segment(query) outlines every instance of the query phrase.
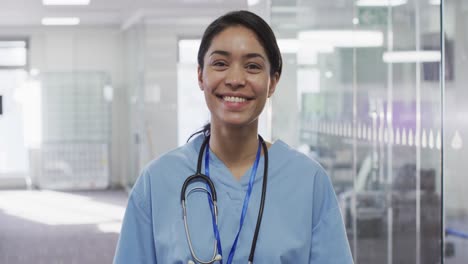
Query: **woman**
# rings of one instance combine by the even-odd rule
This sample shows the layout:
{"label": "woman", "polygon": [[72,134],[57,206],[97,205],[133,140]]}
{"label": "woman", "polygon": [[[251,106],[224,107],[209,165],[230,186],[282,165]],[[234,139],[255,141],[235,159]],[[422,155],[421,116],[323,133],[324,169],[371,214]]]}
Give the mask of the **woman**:
{"label": "woman", "polygon": [[[211,123],[205,127],[204,131],[187,144],[164,155],[147,166],[133,188],[129,200],[115,257],[114,263],[245,263],[252,260],[257,263],[353,263],[335,194],[329,179],[322,168],[316,163],[279,140],[273,144],[264,142],[258,134],[258,118],[268,98],[273,95],[281,74],[282,66],[281,55],[271,28],[259,16],[247,11],[237,11],[226,14],[210,24],[204,33],[198,55],[198,81],[211,114]],[[217,222],[214,213],[214,204],[207,192],[213,193],[206,182],[198,179],[187,183],[187,189],[181,193],[182,187],[190,175],[196,174],[198,165],[200,172],[209,176],[217,193]],[[183,217],[181,199],[185,199],[187,219]]]}

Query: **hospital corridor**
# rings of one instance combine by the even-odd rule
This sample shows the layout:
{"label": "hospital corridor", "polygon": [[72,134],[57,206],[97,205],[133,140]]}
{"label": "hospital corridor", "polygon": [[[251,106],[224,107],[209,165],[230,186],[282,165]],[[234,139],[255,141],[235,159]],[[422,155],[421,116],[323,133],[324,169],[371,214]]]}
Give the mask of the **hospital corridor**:
{"label": "hospital corridor", "polygon": [[[154,190],[172,190],[174,183],[181,175],[157,182],[148,171],[158,158],[201,142],[193,134],[221,118],[212,114],[216,102],[209,99],[205,78],[211,72],[199,63],[207,58],[218,74],[229,67],[227,61],[214,62],[215,55],[236,57],[222,50],[203,50],[204,45],[214,45],[225,28],[204,43],[206,26],[230,11],[247,10],[266,21],[276,38],[282,60],[279,82],[275,83],[258,118],[258,144],[252,175],[259,169],[258,181],[279,170],[279,158],[272,152],[283,143],[324,170],[331,184],[344,229],[341,241],[347,241],[354,264],[468,264],[468,143],[468,1],[463,0],[52,0],[0,0],[0,264],[97,264],[114,263],[127,205],[148,219],[143,209],[150,210],[153,216],[163,213],[146,198],[156,199],[170,212],[180,212],[180,219],[162,234],[156,227],[167,219],[160,214],[151,230],[138,229],[143,233],[184,247],[168,247],[160,256],[187,255],[183,263],[200,263],[193,251],[202,256],[211,254],[214,247],[202,248],[200,233],[209,235],[208,241],[215,241],[212,263],[221,263],[220,233],[226,230],[221,209],[219,230],[214,215],[218,213],[209,183],[176,195],[177,201]],[[245,197],[229,189],[218,193],[219,199],[232,198],[236,221],[242,216],[234,246],[240,234],[249,199],[263,206],[250,208],[254,214],[266,213],[258,221],[266,231],[273,216],[295,219],[306,214],[299,207],[282,209],[277,204],[294,200],[299,191],[289,185],[296,175],[284,175],[283,190],[274,178],[265,186],[253,185],[255,178],[246,179]],[[284,222],[277,230],[285,239],[276,243],[262,236],[262,229],[247,220],[243,232],[260,229],[254,240],[261,255],[265,244],[282,251],[281,241],[292,247],[290,254],[301,251],[299,238],[287,240],[291,222]],[[205,215],[206,221],[190,226],[194,250],[187,227],[184,198],[199,192],[207,192],[209,200],[203,197],[204,210],[188,210],[189,218]],[[210,143],[188,162],[193,167],[204,165],[202,173],[209,175],[209,163],[221,157],[208,157],[215,148]],[[218,99],[239,113],[242,105],[258,99],[254,96],[241,98],[235,91],[226,95],[215,94]],[[267,58],[250,53],[244,58],[271,61],[269,44],[257,33],[250,41],[261,44]],[[262,71],[256,63],[245,66],[246,73],[233,82]],[[142,240],[134,248],[163,248],[168,244],[156,245]],[[189,165],[168,163],[166,170],[174,173]],[[242,45],[220,41],[223,45],[241,49]],[[134,263],[154,263],[142,257]],[[282,256],[275,263],[291,263]],[[263,156],[262,152],[271,154],[271,163]],[[273,144],[264,148],[261,138]],[[217,172],[218,164],[213,162],[212,171]],[[243,24],[230,27],[239,30]],[[212,130],[203,130],[206,137]]]}

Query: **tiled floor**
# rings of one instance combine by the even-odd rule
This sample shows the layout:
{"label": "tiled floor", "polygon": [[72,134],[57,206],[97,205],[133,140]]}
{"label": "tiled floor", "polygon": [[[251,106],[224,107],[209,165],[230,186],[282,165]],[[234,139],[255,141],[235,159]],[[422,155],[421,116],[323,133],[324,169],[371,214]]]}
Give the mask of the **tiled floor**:
{"label": "tiled floor", "polygon": [[21,264],[25,263],[50,264],[62,263],[71,264],[97,264],[112,263],[113,256],[127,200],[127,194],[123,191],[60,192],[50,191],[0,191],[0,264]]}

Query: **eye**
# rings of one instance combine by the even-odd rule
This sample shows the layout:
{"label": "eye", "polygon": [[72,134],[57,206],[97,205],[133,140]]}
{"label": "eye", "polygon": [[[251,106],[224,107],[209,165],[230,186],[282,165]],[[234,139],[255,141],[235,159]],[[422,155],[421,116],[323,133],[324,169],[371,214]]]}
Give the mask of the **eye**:
{"label": "eye", "polygon": [[211,65],[213,67],[216,69],[225,69],[228,65],[225,61],[219,60],[212,62]]}
{"label": "eye", "polygon": [[246,69],[250,72],[257,73],[261,71],[262,70],[262,66],[256,63],[249,63],[246,65]]}

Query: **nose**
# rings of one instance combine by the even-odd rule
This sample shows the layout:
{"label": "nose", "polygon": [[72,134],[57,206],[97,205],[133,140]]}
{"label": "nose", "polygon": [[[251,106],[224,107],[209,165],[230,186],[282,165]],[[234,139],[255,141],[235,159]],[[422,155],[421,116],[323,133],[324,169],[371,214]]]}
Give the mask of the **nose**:
{"label": "nose", "polygon": [[242,87],[245,86],[246,78],[246,76],[243,67],[234,65],[228,69],[225,81],[226,86],[228,86],[233,89],[237,89]]}

